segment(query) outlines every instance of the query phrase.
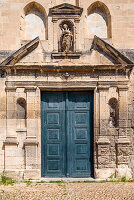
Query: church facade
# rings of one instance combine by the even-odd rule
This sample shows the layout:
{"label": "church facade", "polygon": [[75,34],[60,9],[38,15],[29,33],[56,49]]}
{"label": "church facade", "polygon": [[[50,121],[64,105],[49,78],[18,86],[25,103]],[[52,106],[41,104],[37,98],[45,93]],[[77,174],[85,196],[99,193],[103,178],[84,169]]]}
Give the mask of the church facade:
{"label": "church facade", "polygon": [[34,1],[21,0],[19,1],[0,1],[0,31],[0,140],[0,173],[6,172],[8,176],[21,180],[25,179],[39,179],[42,177],[91,177],[104,179],[111,177],[120,178],[124,176],[129,179],[134,178],[134,68],[134,13],[134,2],[131,0],[117,1],[71,0],[64,1],[60,0],[44,1],[40,0]]}

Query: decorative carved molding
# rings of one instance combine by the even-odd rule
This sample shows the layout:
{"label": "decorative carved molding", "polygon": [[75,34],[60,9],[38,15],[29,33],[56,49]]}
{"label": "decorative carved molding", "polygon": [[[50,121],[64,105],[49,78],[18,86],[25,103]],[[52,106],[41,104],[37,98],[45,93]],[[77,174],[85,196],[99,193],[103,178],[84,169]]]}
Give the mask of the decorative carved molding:
{"label": "decorative carved molding", "polygon": [[72,75],[67,72],[62,74],[61,73],[61,77],[62,79],[66,79],[66,80]]}

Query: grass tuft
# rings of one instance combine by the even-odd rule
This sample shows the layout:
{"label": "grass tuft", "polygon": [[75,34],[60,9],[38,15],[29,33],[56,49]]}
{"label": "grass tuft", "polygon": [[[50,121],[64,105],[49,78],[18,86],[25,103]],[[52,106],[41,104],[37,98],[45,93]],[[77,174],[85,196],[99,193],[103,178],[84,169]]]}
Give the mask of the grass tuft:
{"label": "grass tuft", "polygon": [[1,176],[1,180],[0,183],[4,185],[12,185],[13,186],[15,182],[12,178],[6,176],[5,172],[3,172]]}
{"label": "grass tuft", "polygon": [[23,182],[27,184],[27,186],[29,186],[33,183],[32,182],[31,180],[26,180]]}
{"label": "grass tuft", "polygon": [[63,183],[64,183],[66,182],[62,180],[58,180],[56,181],[49,181],[49,183],[60,183],[58,184]]}

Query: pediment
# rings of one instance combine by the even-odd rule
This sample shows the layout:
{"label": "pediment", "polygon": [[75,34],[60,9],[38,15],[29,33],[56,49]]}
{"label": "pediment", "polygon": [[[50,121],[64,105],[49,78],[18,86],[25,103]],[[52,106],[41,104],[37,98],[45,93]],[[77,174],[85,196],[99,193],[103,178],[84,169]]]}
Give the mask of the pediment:
{"label": "pediment", "polygon": [[118,50],[108,43],[102,39],[98,38],[100,37],[95,36],[93,40],[93,41],[92,45],[91,50],[93,49],[97,51],[102,55],[106,57],[110,61],[114,64],[128,65],[132,65],[133,63],[132,61]]}
{"label": "pediment", "polygon": [[0,65],[1,69],[5,70],[9,68],[13,69],[13,68],[22,66],[23,69],[36,68],[38,69],[42,68],[46,70],[69,70],[69,68],[72,72],[72,68],[74,71],[81,70],[105,70],[111,70],[124,69],[131,70],[134,64],[133,63],[130,59],[123,54],[112,46],[103,40],[96,36],[95,36],[92,43],[92,47],[90,51],[86,54],[87,58],[84,63],[79,60],[78,64],[74,58],[70,61],[69,61],[65,58],[60,60],[62,61],[61,62],[57,60],[60,66],[56,66],[51,63],[52,62],[46,64],[46,60],[44,63],[44,49],[42,49],[42,46],[38,37],[32,40],[13,53],[3,61]]}
{"label": "pediment", "polygon": [[19,49],[12,54],[3,61],[0,65],[1,66],[10,65],[14,65],[22,59],[24,58],[29,54],[35,49],[36,49],[39,43],[39,37],[36,37],[36,38],[32,40],[26,44],[24,45]]}
{"label": "pediment", "polygon": [[81,15],[83,11],[83,9],[77,6],[76,6],[66,3],[62,4],[61,4],[52,8],[50,8],[50,13],[53,15]]}

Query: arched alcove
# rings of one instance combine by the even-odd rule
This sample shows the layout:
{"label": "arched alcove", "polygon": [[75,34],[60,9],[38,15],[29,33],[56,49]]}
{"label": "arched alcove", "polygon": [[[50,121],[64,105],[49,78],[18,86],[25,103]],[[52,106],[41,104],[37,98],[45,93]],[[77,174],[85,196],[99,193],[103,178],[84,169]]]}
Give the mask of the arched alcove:
{"label": "arched alcove", "polygon": [[118,100],[117,99],[113,97],[113,98],[110,99],[108,105],[109,103],[109,112],[110,114],[109,119],[109,123],[110,127],[118,127],[119,117],[119,107]]}
{"label": "arched alcove", "polygon": [[88,30],[88,34],[90,38],[93,38],[94,36],[95,35],[101,38],[111,38],[112,34],[111,33],[111,17],[110,12],[107,6],[103,3],[99,1],[97,1],[90,5],[87,11],[87,18]]}
{"label": "arched alcove", "polygon": [[24,14],[23,31],[23,39],[26,40],[31,40],[38,36],[39,36],[40,40],[43,40],[48,39],[48,28],[47,15],[45,9],[39,3],[35,2],[30,2],[32,3],[27,4],[24,9]]}
{"label": "arched alcove", "polygon": [[26,100],[23,98],[21,97],[17,99],[17,119],[26,119]]}

